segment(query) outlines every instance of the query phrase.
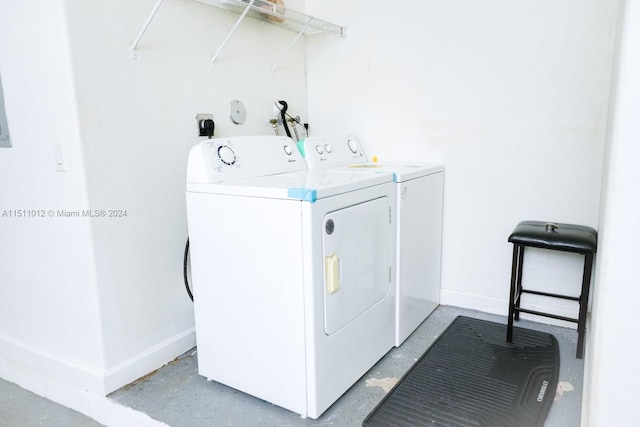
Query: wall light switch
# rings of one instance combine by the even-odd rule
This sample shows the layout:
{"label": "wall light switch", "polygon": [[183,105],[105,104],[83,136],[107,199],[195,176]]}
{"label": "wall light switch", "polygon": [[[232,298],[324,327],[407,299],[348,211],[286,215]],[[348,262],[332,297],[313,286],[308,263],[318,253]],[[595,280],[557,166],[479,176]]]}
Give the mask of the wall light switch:
{"label": "wall light switch", "polygon": [[64,161],[63,152],[61,144],[55,144],[54,149],[54,154],[56,171],[60,171],[62,172],[66,171],[66,167]]}

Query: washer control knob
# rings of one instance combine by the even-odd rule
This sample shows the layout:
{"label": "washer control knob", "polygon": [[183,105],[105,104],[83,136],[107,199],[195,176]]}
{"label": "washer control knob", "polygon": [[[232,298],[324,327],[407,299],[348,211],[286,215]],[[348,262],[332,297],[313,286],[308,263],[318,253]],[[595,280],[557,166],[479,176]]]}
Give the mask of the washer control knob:
{"label": "washer control knob", "polygon": [[291,155],[292,154],[292,150],[290,146],[289,145],[285,145],[283,148],[285,153],[288,155]]}
{"label": "washer control knob", "polygon": [[323,147],[319,145],[318,144],[315,148],[316,152],[319,154],[323,154],[324,150],[323,152]]}
{"label": "washer control knob", "polygon": [[352,139],[348,139],[348,146],[350,150],[354,153],[357,153],[358,149],[356,141],[355,141]]}
{"label": "washer control knob", "polygon": [[332,146],[330,144],[326,144],[325,146],[325,150],[327,153],[331,153],[332,149]]}
{"label": "washer control knob", "polygon": [[225,145],[222,145],[218,147],[218,156],[221,161],[225,164],[230,166],[231,165],[235,164],[236,160],[236,156],[234,152],[230,147]]}

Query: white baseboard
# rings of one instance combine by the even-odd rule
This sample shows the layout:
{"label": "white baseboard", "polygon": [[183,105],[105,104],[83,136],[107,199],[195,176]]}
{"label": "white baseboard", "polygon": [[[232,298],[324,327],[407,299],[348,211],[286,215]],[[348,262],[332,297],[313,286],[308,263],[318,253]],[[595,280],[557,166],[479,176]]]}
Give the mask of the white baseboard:
{"label": "white baseboard", "polygon": [[6,380],[49,400],[79,412],[106,426],[123,427],[169,427],[164,423],[153,419],[147,415],[112,401],[106,397],[84,390],[63,383],[36,371],[32,371],[28,376],[18,372],[4,360],[0,358],[0,375]]}
{"label": "white baseboard", "polygon": [[[35,378],[48,378],[53,381],[75,387],[81,390],[85,390],[104,395],[103,373],[100,369],[76,362],[58,354],[51,353],[9,336],[0,333],[0,376],[22,386],[23,383],[30,383],[30,387],[24,387],[39,395],[44,394],[44,389],[40,389],[37,381],[31,381]],[[42,388],[46,386],[47,381],[41,384]]]}
{"label": "white baseboard", "polygon": [[114,391],[158,369],[195,346],[196,345],[195,328],[191,328],[170,338],[107,370],[104,374],[104,385],[105,395]]}
{"label": "white baseboard", "polygon": [[172,360],[195,346],[195,328],[190,328],[105,371],[88,367],[42,351],[4,335],[0,335],[0,377],[38,395],[82,413],[107,426],[135,426],[166,427],[166,425],[130,408],[125,407],[108,399],[107,394],[167,364]]}
{"label": "white baseboard", "polygon": [[500,299],[457,291],[443,288],[441,291],[440,305],[445,305],[476,310],[488,313],[502,315],[506,316],[508,307],[508,298]]}

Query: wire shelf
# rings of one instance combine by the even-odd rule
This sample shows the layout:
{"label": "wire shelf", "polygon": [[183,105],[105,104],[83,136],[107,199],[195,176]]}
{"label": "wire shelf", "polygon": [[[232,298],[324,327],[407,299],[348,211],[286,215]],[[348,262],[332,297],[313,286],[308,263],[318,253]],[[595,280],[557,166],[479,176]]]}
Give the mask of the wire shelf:
{"label": "wire shelf", "polygon": [[[231,37],[245,17],[249,17],[267,22],[297,33],[295,38],[272,68],[273,71],[294,45],[300,36],[321,33],[333,33],[345,37],[345,27],[340,26],[302,13],[270,1],[262,0],[195,0],[220,9],[238,13],[239,17],[233,27],[229,32],[217,51],[211,59],[212,64],[217,59]],[[131,58],[136,58],[136,49],[146,30],[152,21],[160,6],[164,0],[158,0],[155,6],[132,45],[130,49]]]}
{"label": "wire shelf", "polygon": [[287,7],[263,0],[255,0],[252,4],[250,0],[196,0],[207,4],[226,10],[241,14],[249,7],[248,17],[264,21],[287,29],[294,32],[306,35],[328,32],[344,36],[345,31],[344,27],[310,16]]}

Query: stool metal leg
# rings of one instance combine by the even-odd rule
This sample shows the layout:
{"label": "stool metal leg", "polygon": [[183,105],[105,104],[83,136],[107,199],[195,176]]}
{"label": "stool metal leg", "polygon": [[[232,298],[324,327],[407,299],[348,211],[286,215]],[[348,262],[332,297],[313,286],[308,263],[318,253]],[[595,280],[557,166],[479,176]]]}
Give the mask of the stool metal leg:
{"label": "stool metal leg", "polygon": [[583,278],[579,304],[580,303],[578,325],[578,338],[576,356],[579,360],[583,358],[584,344],[584,338],[586,330],[586,320],[588,304],[589,291],[592,271],[593,257],[593,253],[586,253],[583,274]]}
{"label": "stool metal leg", "polygon": [[517,269],[518,273],[517,275],[516,290],[515,307],[515,311],[514,320],[519,322],[520,310],[520,305],[522,293],[522,287],[523,265],[523,261],[525,249],[525,246],[518,245],[519,252],[518,255],[518,265]]}
{"label": "stool metal leg", "polygon": [[514,307],[515,301],[514,301],[516,289],[516,277],[518,269],[518,263],[519,245],[514,244],[513,250],[512,265],[512,269],[510,289],[508,316],[507,336],[506,341],[511,342],[512,341],[513,325]]}

